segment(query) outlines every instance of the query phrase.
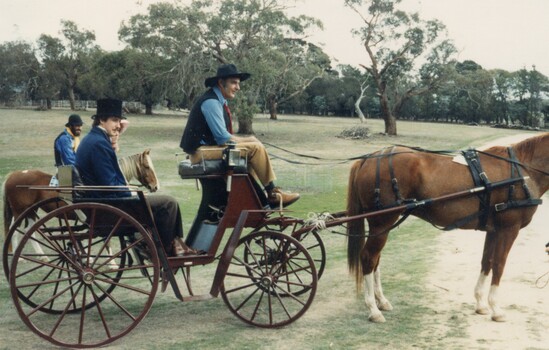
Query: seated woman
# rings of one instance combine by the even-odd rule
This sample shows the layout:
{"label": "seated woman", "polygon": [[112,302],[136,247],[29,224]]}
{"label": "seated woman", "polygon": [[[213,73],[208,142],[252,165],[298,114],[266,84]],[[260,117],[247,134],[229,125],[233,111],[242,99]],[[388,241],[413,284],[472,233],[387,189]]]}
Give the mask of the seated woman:
{"label": "seated woman", "polygon": [[[110,137],[117,135],[121,127],[122,113],[122,101],[114,99],[103,99],[97,101],[97,111],[93,118],[92,130],[84,137],[77,151],[75,165],[80,174],[84,185],[93,186],[122,186],[122,191],[91,191],[86,193],[87,197],[102,198],[122,198],[131,196],[131,192],[123,189],[127,182],[119,167],[117,158],[112,146]],[[151,207],[155,223],[163,245],[167,253],[176,256],[190,255],[198,253],[186,245],[182,239],[183,235],[182,222],[179,205],[173,197],[165,195],[149,195],[147,199]],[[124,204],[124,210],[137,219],[148,215],[140,202]]]}

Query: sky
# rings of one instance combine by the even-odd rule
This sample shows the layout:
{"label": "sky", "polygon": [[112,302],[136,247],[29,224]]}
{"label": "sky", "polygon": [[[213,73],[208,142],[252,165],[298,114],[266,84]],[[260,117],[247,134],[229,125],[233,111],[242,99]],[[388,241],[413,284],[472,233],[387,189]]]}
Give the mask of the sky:
{"label": "sky", "polygon": [[[533,66],[544,75],[549,76],[549,0],[403,0],[401,9],[418,12],[422,19],[438,19],[446,25],[449,38],[453,40],[458,50],[458,60],[473,60],[486,69],[500,68],[510,71],[526,68],[530,70]],[[60,19],[73,20],[80,28],[95,31],[96,41],[104,50],[118,50],[124,47],[118,40],[117,32],[121,22],[140,12],[145,12],[148,5],[159,0],[0,0],[0,42],[19,40],[34,42],[43,33],[59,37]],[[321,45],[337,64],[368,64],[366,53],[358,40],[352,36],[351,30],[363,26],[358,15],[343,5],[343,0],[287,0],[293,14],[304,14],[320,19],[324,24],[324,31],[313,32],[309,40]],[[187,4],[191,0],[182,0]]]}

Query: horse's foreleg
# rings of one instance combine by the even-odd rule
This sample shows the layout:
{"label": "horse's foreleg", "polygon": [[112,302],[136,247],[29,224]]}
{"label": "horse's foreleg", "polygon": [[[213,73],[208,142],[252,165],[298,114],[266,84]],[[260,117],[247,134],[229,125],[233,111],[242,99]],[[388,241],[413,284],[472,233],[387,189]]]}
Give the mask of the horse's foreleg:
{"label": "horse's foreleg", "polygon": [[489,275],[492,269],[492,263],[494,258],[495,250],[495,232],[491,231],[486,233],[481,264],[481,271],[475,287],[474,293],[476,301],[475,313],[485,315],[490,312],[485,292],[486,284]]}
{"label": "horse's foreleg", "polygon": [[475,312],[478,314],[485,315],[490,313],[487,301],[484,293],[485,289],[486,282],[489,275],[481,271],[475,287],[475,291],[474,292],[476,300],[476,305]]}
{"label": "horse's foreleg", "polygon": [[378,265],[374,273],[374,291],[377,304],[377,305],[380,310],[387,311],[391,311],[393,308],[391,304],[386,298],[383,293],[381,282],[380,271],[380,266]]}

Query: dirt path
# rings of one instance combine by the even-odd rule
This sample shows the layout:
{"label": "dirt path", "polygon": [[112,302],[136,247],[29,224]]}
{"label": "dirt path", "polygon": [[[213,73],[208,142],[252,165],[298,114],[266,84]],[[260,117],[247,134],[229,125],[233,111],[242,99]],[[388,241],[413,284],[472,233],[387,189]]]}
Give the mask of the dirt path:
{"label": "dirt path", "polygon": [[[437,334],[440,341],[439,348],[449,349],[549,349],[549,255],[544,252],[544,246],[549,239],[547,228],[549,221],[549,196],[545,195],[544,204],[539,207],[531,224],[521,231],[510,252],[503,276],[499,294],[500,304],[507,316],[507,321],[502,323],[492,322],[489,315],[476,315],[474,311],[475,301],[473,292],[480,270],[480,263],[484,239],[484,232],[459,230],[442,233],[437,240],[437,263],[428,280],[428,287],[435,297],[432,302],[436,304],[435,327],[425,331]],[[519,142],[518,138],[505,138],[493,143],[500,144]],[[456,321],[465,323],[465,332],[453,330]]]}

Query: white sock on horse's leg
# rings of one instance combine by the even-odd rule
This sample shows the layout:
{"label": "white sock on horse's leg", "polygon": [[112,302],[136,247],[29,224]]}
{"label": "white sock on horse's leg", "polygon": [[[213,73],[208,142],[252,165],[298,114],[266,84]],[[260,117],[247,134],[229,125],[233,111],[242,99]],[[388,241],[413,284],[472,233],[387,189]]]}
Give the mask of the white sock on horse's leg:
{"label": "white sock on horse's leg", "polygon": [[476,305],[475,312],[478,314],[486,315],[490,312],[484,292],[485,292],[485,286],[488,276],[481,272],[477,281],[474,292],[475,297],[476,301]]}
{"label": "white sock on horse's leg", "polygon": [[364,282],[365,302],[370,314],[368,319],[373,322],[380,323],[385,322],[385,319],[380,310],[378,309],[375,298],[374,285],[374,273],[369,273],[364,276]]}
{"label": "white sock on horse's leg", "polygon": [[380,267],[378,264],[378,266],[374,273],[374,290],[378,308],[383,311],[391,311],[393,308],[391,304],[386,298],[383,293],[381,282],[380,271]]}
{"label": "white sock on horse's leg", "polygon": [[492,309],[492,320],[498,322],[503,322],[507,319],[505,319],[505,314],[502,309],[498,306],[497,299],[498,292],[499,288],[499,286],[495,285],[491,285],[489,294],[488,298],[488,302],[490,306]]}

